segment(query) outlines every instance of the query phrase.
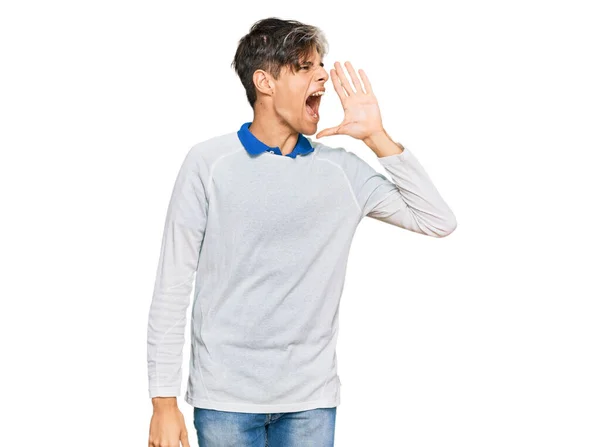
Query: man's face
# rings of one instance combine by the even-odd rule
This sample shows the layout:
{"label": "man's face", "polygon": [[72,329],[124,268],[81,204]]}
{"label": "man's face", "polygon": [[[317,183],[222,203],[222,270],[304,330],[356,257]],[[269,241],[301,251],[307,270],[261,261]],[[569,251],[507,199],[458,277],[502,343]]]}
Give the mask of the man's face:
{"label": "man's face", "polygon": [[311,56],[305,60],[300,61],[300,70],[295,73],[293,69],[283,68],[278,80],[274,80],[275,86],[272,98],[275,113],[301,134],[311,135],[316,132],[319,119],[318,109],[321,100],[321,96],[309,97],[316,91],[323,90],[325,82],[329,79],[328,73],[318,52],[314,50]]}

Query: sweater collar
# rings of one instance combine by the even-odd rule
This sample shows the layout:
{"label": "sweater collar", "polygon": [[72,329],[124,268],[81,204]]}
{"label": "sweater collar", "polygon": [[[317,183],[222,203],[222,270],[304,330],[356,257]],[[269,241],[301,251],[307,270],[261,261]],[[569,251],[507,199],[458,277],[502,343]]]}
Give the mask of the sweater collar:
{"label": "sweater collar", "polygon": [[[249,130],[250,122],[246,122],[241,127],[237,133],[238,137],[243,145],[247,152],[253,155],[256,155],[266,151],[282,155],[279,147],[271,147],[262,142],[253,134]],[[294,159],[299,154],[303,155],[313,151],[314,149],[308,139],[303,135],[299,133],[297,143],[292,152],[286,155]]]}

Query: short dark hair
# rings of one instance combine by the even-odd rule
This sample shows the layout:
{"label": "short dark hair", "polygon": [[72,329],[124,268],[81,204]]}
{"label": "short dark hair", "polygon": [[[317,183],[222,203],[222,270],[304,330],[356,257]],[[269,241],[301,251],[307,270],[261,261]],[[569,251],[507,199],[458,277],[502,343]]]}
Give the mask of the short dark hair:
{"label": "short dark hair", "polygon": [[274,78],[278,79],[282,68],[286,67],[298,71],[303,62],[308,58],[313,50],[317,51],[321,58],[328,52],[328,43],[324,34],[320,28],[293,20],[285,20],[274,17],[270,17],[259,21],[253,24],[248,34],[240,38],[234,59],[231,65],[237,73],[246,92],[247,100],[253,109],[257,98],[256,90],[253,81],[253,74],[258,69],[264,70],[271,74]]}

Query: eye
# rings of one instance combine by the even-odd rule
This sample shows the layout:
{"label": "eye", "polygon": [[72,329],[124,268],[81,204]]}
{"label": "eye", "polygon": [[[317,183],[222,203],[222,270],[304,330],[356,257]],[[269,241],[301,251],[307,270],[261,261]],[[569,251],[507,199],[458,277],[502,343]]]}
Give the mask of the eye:
{"label": "eye", "polygon": [[308,69],[311,67],[307,66],[302,66],[301,69]]}

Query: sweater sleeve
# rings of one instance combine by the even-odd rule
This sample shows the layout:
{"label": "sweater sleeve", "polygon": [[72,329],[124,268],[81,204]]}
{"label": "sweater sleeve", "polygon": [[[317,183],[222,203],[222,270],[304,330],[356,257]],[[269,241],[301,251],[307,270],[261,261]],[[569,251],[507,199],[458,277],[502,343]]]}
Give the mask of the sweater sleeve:
{"label": "sweater sleeve", "polygon": [[180,395],[182,368],[182,354],[185,338],[186,316],[204,234],[207,217],[207,196],[202,175],[206,168],[196,153],[191,149],[185,158],[176,178],[167,210],[153,292],[148,318],[147,335],[147,357],[149,388],[149,394],[151,398],[156,396],[169,397]]}
{"label": "sweater sleeve", "polygon": [[384,175],[373,168],[365,161],[352,152],[348,152],[354,161],[350,177],[363,217],[367,216],[414,232],[433,237],[444,237],[453,232],[457,225],[455,215],[443,199],[430,178],[414,154],[409,149],[405,148],[401,154],[395,154],[378,158],[379,162],[390,176],[391,181]]}

